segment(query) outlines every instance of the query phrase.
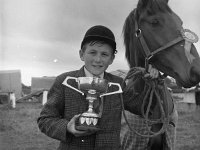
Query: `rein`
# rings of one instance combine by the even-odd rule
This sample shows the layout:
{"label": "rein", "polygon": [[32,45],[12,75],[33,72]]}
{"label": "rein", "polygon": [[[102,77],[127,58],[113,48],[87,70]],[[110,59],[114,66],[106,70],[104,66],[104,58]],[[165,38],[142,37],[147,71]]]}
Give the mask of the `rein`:
{"label": "rein", "polygon": [[[145,82],[145,86],[143,92],[145,92],[146,93],[143,100],[142,106],[141,108],[142,116],[144,119],[146,128],[148,129],[148,134],[142,134],[137,131],[133,128],[131,127],[129,123],[124,110],[123,99],[122,95],[121,94],[122,104],[123,115],[125,119],[125,120],[129,127],[131,131],[136,133],[138,135],[144,137],[148,137],[148,138],[156,136],[165,132],[168,126],[170,121],[170,117],[168,109],[168,101],[166,104],[166,110],[165,112],[162,103],[163,103],[156,88],[167,88],[164,86],[160,86],[160,82],[164,82],[162,78],[156,79],[150,80],[152,79],[145,79],[144,77]],[[144,69],[139,67],[133,67],[135,68],[131,68],[126,77],[122,85],[124,85],[126,80],[129,79],[133,78],[134,79],[143,78],[143,77],[145,74],[146,73]],[[154,96],[155,94],[157,103],[161,112],[161,117],[158,119],[150,119],[149,116],[150,112],[150,108],[152,104],[153,98],[153,94]],[[161,123],[163,124],[160,130],[156,132],[151,131],[151,129],[150,127],[154,124],[158,124],[156,123]],[[145,105],[147,102],[147,109],[145,113]],[[150,95],[150,97],[147,96]],[[166,97],[165,94],[164,97]]]}

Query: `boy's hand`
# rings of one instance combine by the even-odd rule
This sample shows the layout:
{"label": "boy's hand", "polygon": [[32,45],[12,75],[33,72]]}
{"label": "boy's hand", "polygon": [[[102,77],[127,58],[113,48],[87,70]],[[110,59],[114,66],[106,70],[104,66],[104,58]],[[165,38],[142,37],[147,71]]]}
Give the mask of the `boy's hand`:
{"label": "boy's hand", "polygon": [[148,73],[143,76],[146,78],[148,78],[153,79],[158,78],[159,75],[159,71],[156,69],[152,67],[153,66],[149,64],[148,71]]}
{"label": "boy's hand", "polygon": [[77,137],[90,135],[94,133],[95,131],[88,130],[84,131],[82,131],[76,130],[75,125],[76,120],[79,118],[80,114],[79,115],[75,115],[70,121],[67,125],[67,128],[68,132],[72,133],[73,135]]}

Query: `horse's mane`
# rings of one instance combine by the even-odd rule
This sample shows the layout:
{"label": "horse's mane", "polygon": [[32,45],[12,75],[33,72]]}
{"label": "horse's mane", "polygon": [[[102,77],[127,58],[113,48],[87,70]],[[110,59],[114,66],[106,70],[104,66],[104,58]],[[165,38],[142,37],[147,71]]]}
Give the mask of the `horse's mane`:
{"label": "horse's mane", "polygon": [[[140,13],[146,11],[147,11],[148,14],[154,14],[157,12],[172,12],[170,8],[167,3],[168,3],[168,0],[139,0],[137,6],[138,7],[130,12],[130,13],[127,17],[124,24],[123,28],[123,32],[125,48],[126,50],[125,55],[130,66],[131,67],[139,66],[144,67],[144,62],[138,61],[141,59],[142,55],[142,53],[137,49],[140,47],[135,36],[135,19],[138,19]],[[137,9],[137,13],[135,12],[136,10]]]}
{"label": "horse's mane", "polygon": [[[130,12],[130,13],[126,19],[123,27],[123,33],[125,49],[126,49],[125,55],[130,66],[130,67],[137,66],[138,66],[138,60],[137,56],[138,51],[136,50],[137,48],[138,47],[134,44],[136,44],[135,31],[135,19],[134,15],[135,9],[134,10]],[[135,54],[131,55],[131,52]],[[131,58],[131,56],[134,56],[134,58]]]}

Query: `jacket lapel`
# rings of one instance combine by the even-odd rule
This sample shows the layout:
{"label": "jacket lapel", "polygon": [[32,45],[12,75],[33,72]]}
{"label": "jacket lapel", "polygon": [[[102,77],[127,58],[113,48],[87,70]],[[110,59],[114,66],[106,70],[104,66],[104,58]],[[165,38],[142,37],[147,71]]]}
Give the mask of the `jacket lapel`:
{"label": "jacket lapel", "polygon": [[85,77],[84,67],[83,65],[77,73],[77,77]]}

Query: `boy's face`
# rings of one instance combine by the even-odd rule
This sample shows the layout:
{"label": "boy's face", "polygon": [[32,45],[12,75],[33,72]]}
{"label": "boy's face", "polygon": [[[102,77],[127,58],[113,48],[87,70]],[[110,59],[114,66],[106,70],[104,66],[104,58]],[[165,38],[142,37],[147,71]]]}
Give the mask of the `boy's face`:
{"label": "boy's face", "polygon": [[96,42],[98,43],[93,44],[87,43],[85,47],[85,50],[80,50],[80,52],[79,52],[81,60],[84,61],[86,69],[92,74],[97,76],[103,73],[113,61],[115,56],[114,57],[113,50],[110,45],[109,45],[105,43],[104,44],[100,43]]}

